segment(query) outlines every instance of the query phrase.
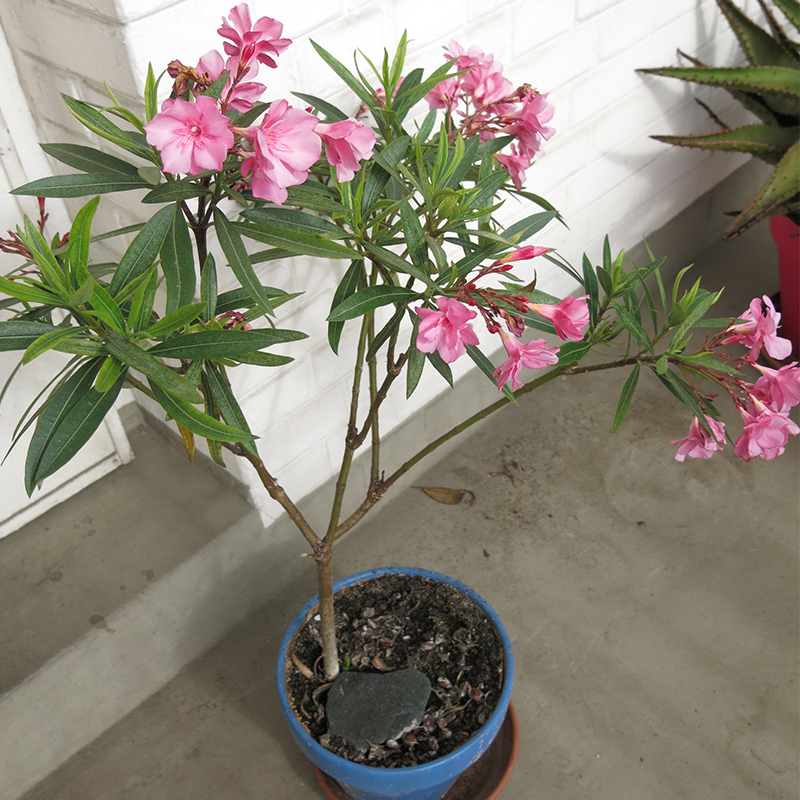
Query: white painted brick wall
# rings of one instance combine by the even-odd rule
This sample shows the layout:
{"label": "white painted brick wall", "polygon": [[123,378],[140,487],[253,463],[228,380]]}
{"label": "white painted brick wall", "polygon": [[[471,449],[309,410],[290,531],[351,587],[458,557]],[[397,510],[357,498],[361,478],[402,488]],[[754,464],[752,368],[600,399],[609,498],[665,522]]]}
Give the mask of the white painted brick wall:
{"label": "white painted brick wall", "polygon": [[[359,104],[314,52],[309,40],[314,39],[348,65],[357,46],[379,60],[384,47],[392,49],[405,28],[410,36],[408,67],[435,68],[441,61],[441,47],[452,39],[493,52],[514,84],[529,82],[549,95],[557,110],[553,123],[558,132],[529,174],[529,187],[557,204],[571,229],[554,226],[536,240],[554,246],[575,263],[586,249],[596,261],[605,234],[610,232],[613,248],[630,247],[661,226],[741,164],[741,160],[667,147],[648,138],[650,134],[694,131],[709,124],[692,99],[696,91],[679,83],[637,75],[635,68],[677,63],[677,47],[713,63],[731,63],[741,55],[713,0],[438,0],[275,0],[267,4],[251,2],[253,18],[266,14],[282,21],[294,45],[281,57],[278,71],[261,70],[269,98],[289,97],[292,89],[326,96],[349,111]],[[25,0],[0,0],[0,19],[8,35],[24,88],[37,99],[32,106],[39,130],[51,140],[72,129],[72,141],[82,140],[57,98],[59,90],[100,102],[103,78],[126,96],[134,96],[151,61],[157,73],[174,57],[189,64],[220,43],[215,31],[230,5],[208,0]],[[279,310],[279,326],[304,330],[310,338],[282,349],[297,358],[291,366],[275,370],[239,367],[230,375],[261,442],[268,466],[290,492],[302,496],[336,472],[349,389],[349,354],[355,346],[356,325],[347,325],[338,358],[328,351],[325,320],[334,288],[347,264],[299,259],[259,265],[258,274],[266,283],[307,294]],[[429,368],[412,402],[406,402],[402,385],[387,405],[384,434],[412,414],[425,414],[425,404],[442,391],[444,382]],[[103,200],[104,222],[121,225],[138,212],[111,198]],[[540,266],[540,287],[557,293],[573,289],[562,273]],[[278,516],[246,470],[238,474],[253,487],[265,522]],[[730,106],[725,95],[700,93],[725,114]],[[425,422],[433,436],[446,421],[439,410]],[[506,213],[509,222],[530,212],[525,207],[509,202]],[[748,12],[758,11],[755,0],[741,1]],[[222,285],[230,279],[220,258]],[[459,362],[455,374],[462,375],[468,366]]]}

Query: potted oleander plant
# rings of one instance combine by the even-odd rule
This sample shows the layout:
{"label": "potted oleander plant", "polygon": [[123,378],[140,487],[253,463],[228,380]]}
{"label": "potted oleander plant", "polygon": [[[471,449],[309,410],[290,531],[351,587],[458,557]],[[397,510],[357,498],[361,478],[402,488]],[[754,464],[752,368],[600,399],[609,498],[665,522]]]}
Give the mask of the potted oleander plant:
{"label": "potted oleander plant", "polygon": [[[763,0],[757,0],[767,22],[768,30],[755,23],[731,0],[716,0],[718,5],[735,35],[747,60],[747,65],[731,67],[712,67],[679,51],[692,66],[640,69],[642,73],[658,75],[724,89],[759,121],[732,129],[702,101],[697,100],[720,130],[711,133],[651,137],[670,144],[707,150],[748,153],[774,166],[768,179],[736,217],[724,235],[725,240],[733,238],[765,218],[769,218],[770,229],[778,250],[784,335],[793,343],[795,353],[799,353],[800,313],[800,166],[800,46],[797,41],[800,30],[800,3],[795,0],[771,0],[787,21],[782,25],[773,9]],[[786,23],[790,25],[790,34],[783,28]]]}
{"label": "potted oleander plant", "polygon": [[[290,41],[273,18],[256,19],[243,3],[230,10],[220,29],[225,54],[210,50],[195,67],[174,60],[167,67],[170,95],[159,102],[159,81],[151,67],[144,90],[143,112],[122,107],[111,94],[107,108],[63,97],[78,122],[116,150],[114,154],[82,144],[44,144],[46,153],[76,171],[31,182],[14,193],[42,197],[88,197],[65,237],[44,238],[44,219],[26,221],[1,244],[20,261],[0,282],[5,317],[0,321],[0,349],[21,351],[21,367],[51,349],[72,356],[21,421],[18,436],[33,427],[23,479],[29,494],[81,450],[125,386],[145,395],[177,426],[191,458],[203,438],[214,461],[245,459],[296,526],[317,571],[319,593],[299,613],[282,643],[277,684],[291,732],[320,770],[320,780],[331,797],[437,799],[486,750],[508,717],[514,665],[509,638],[489,605],[457,581],[417,569],[378,569],[334,584],[334,547],[416,463],[470,426],[551,381],[618,367],[626,374],[611,430],[623,423],[642,372],[661,382],[693,415],[688,436],[675,440],[677,459],[710,457],[730,440],[714,398],[728,395],[740,412],[743,428],[732,449],[742,459],[774,459],[800,430],[788,413],[800,400],[800,373],[794,364],[775,370],[756,364],[760,350],[784,358],[788,343],[775,333],[779,318],[766,297],[732,320],[706,319],[718,296],[694,285],[665,287],[660,271],[663,258],[636,267],[605,243],[600,259],[573,267],[545,244],[528,243],[561,216],[548,202],[525,187],[526,173],[552,134],[548,97],[527,84],[514,86],[491,55],[450,42],[442,62],[430,74],[405,66],[406,38],[376,63],[360,55],[354,71],[318,44],[313,47],[354,94],[347,111],[313,94],[297,93],[301,106],[279,98],[265,104],[258,71],[273,68]],[[342,420],[342,458],[326,527],[317,531],[274,476],[229,381],[233,370],[281,369],[302,333],[279,323],[295,295],[262,282],[263,265],[300,256],[341,264],[326,320],[329,345],[338,354],[346,324],[359,330],[349,358],[353,389],[348,417]],[[426,443],[402,464],[385,465],[381,450],[381,412],[390,393],[414,394],[425,370],[452,385],[452,363],[470,358],[498,390],[498,400]],[[140,226],[98,233],[91,227],[102,194],[137,191],[148,218]],[[572,276],[578,295],[560,299],[537,289],[534,265],[546,260]],[[116,263],[96,263],[92,242],[135,233]],[[354,460],[364,447],[371,477],[360,499],[348,485]],[[532,204],[532,212],[510,225],[500,222],[500,209],[508,197]],[[697,326],[713,329],[700,343],[690,335]],[[223,269],[236,288],[217,291]]]}

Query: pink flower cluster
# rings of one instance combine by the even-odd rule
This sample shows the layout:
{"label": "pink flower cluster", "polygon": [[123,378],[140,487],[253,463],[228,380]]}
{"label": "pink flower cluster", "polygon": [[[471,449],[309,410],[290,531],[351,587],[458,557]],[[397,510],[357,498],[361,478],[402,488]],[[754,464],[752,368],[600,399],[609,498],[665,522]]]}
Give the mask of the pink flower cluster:
{"label": "pink flower cluster", "polygon": [[281,205],[287,200],[287,188],[304,183],[312,166],[320,159],[323,143],[328,163],[336,169],[337,181],[344,182],[352,180],[362,161],[370,157],[375,141],[374,133],[360,121],[349,119],[331,124],[322,124],[309,111],[292,108],[285,99],[273,102],[257,127],[237,128],[224,113],[228,110],[248,112],[267,87],[254,81],[260,64],[273,68],[277,66],[275,60],[292,42],[281,37],[282,24],[264,16],[253,24],[247,4],[242,3],[231,10],[218,32],[226,40],[223,45],[228,60],[214,49],[203,56],[193,72],[176,62],[176,94],[185,92],[186,74],[208,85],[228,70],[229,77],[219,103],[202,94],[202,87],[196,83],[193,100],[176,97],[165,101],[160,112],[145,127],[147,142],[160,151],[164,171],[171,174],[197,175],[208,170],[221,171],[230,153],[242,157],[241,176],[249,182],[254,196]]}
{"label": "pink flower cluster", "polygon": [[[800,371],[796,361],[775,369],[755,363],[763,348],[771,357],[782,359],[791,355],[791,342],[777,335],[780,316],[767,296],[754,299],[739,321],[733,323],[717,338],[720,344],[740,343],[749,351],[741,360],[742,364],[752,366],[762,374],[753,385],[735,377],[731,379],[728,389],[743,421],[743,431],[734,444],[734,454],[748,462],[756,457],[770,461],[784,452],[789,437],[800,434],[800,428],[789,416],[790,409],[800,404]],[[670,442],[680,447],[674,458],[682,462],[686,456],[693,458],[707,458],[724,445],[724,424],[707,417],[714,434],[712,438],[696,417],[692,421],[688,438]]]}
{"label": "pink flower cluster", "polygon": [[[549,347],[543,338],[524,343],[519,340],[524,330],[524,320],[508,311],[505,306],[512,305],[522,313],[530,311],[552,322],[560,338],[579,342],[583,337],[583,330],[589,322],[587,297],[569,297],[556,304],[531,304],[524,296],[498,295],[491,290],[481,289],[473,281],[460,288],[458,294],[460,298],[440,297],[436,299],[437,310],[421,307],[414,309],[421,319],[415,344],[417,349],[425,353],[437,352],[446,363],[452,363],[465,353],[467,345],[476,345],[479,341],[471,322],[480,312],[489,333],[499,333],[508,358],[492,373],[500,391],[509,381],[513,390],[522,386],[519,376],[522,367],[540,369],[557,363],[559,348]],[[507,270],[512,262],[529,259],[547,252],[548,248],[530,246],[521,248],[496,261],[488,268],[482,270],[475,280],[486,275]],[[503,299],[503,307],[497,303],[498,299]]]}
{"label": "pink flower cluster", "polygon": [[497,160],[507,168],[516,188],[522,189],[526,172],[535,157],[541,153],[542,142],[550,138],[556,131],[547,125],[554,113],[553,106],[547,102],[546,95],[537,92],[526,84],[515,91],[512,85],[502,74],[502,65],[490,54],[485,54],[477,47],[464,48],[452,40],[444,52],[446,60],[455,62],[460,75],[450,77],[436,85],[426,97],[429,107],[445,109],[450,116],[455,110],[462,119],[459,129],[466,137],[479,135],[482,142],[494,138],[498,133],[514,135],[517,140],[509,146],[510,152],[496,155]]}

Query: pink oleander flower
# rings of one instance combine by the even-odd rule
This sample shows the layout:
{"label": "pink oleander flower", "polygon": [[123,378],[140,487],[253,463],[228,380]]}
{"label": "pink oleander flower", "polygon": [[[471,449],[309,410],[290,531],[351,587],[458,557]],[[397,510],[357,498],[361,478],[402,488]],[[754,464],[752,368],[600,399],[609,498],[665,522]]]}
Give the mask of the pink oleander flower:
{"label": "pink oleander flower", "polygon": [[266,199],[280,206],[288,198],[287,188],[304,183],[313,164],[318,161],[321,153],[321,139],[314,130],[318,123],[318,118],[303,110],[293,108],[283,99],[272,103],[259,126],[245,130],[243,135],[253,148],[252,153],[247,156],[241,166],[241,174],[245,179],[252,172],[251,187],[254,197]]}
{"label": "pink oleander flower", "polygon": [[746,408],[738,407],[744,423],[744,431],[734,444],[734,454],[747,462],[756,457],[769,461],[784,453],[789,436],[800,434],[800,428],[786,415],[773,411],[756,398]]}
{"label": "pink oleander flower", "polygon": [[587,301],[588,295],[577,297],[569,296],[555,305],[528,303],[529,310],[548,320],[554,325],[557,334],[562,340],[579,341],[583,340],[583,330],[588,325],[590,317]]}
{"label": "pink oleander flower", "polygon": [[371,157],[375,141],[375,136],[372,130],[362,123],[352,118],[330,124],[319,123],[316,128],[316,132],[321,138],[325,146],[325,151],[328,162],[336,168],[337,180],[341,183],[350,181],[361,167],[360,162]]}
{"label": "pink oleander flower", "polygon": [[709,417],[706,418],[713,432],[713,436],[704,428],[696,415],[691,422],[688,438],[670,441],[670,444],[680,447],[675,455],[675,460],[683,462],[686,457],[706,459],[710,458],[716,450],[721,450],[725,443],[724,424]]}
{"label": "pink oleander flower", "polygon": [[439,311],[422,307],[414,309],[421,319],[416,340],[416,348],[423,353],[430,353],[437,351],[446,363],[452,363],[466,352],[465,345],[477,345],[479,341],[469,321],[478,314],[455,299],[440,297],[435,300]]}
{"label": "pink oleander flower", "polygon": [[428,104],[430,108],[444,109],[451,108],[455,103],[460,90],[460,83],[456,77],[449,77],[436,85],[424,98]]}
{"label": "pink oleander flower", "polygon": [[497,383],[499,392],[507,382],[511,381],[512,389],[520,388],[522,384],[517,377],[522,366],[532,369],[539,369],[558,363],[558,348],[548,348],[544,339],[538,339],[524,344],[514,337],[499,329],[500,335],[509,358],[492,374]]}
{"label": "pink oleander flower", "polygon": [[549,252],[552,248],[536,246],[524,246],[495,261],[492,265],[493,268],[501,265],[519,261],[529,260]]}
{"label": "pink oleander flower", "polygon": [[513,84],[502,76],[502,68],[501,64],[493,60],[492,55],[484,56],[481,52],[481,58],[477,58],[477,62],[462,78],[462,89],[472,101],[473,107],[477,110],[484,109],[506,98],[513,91]]}
{"label": "pink oleander flower", "polygon": [[753,362],[753,366],[761,372],[762,376],[757,380],[752,389],[752,395],[774,411],[785,415],[792,408],[800,403],[800,370],[797,366],[797,361],[781,367],[776,370]]}
{"label": "pink oleander flower", "polygon": [[208,97],[201,96],[193,103],[178,99],[144,126],[148,143],[158,149],[161,155],[164,171],[173,174],[181,173],[195,175],[207,170],[221,170],[229,149],[233,147],[234,139],[228,120],[220,111],[215,101]]}
{"label": "pink oleander flower", "polygon": [[[227,107],[236,111],[245,112],[249,111],[258,100],[266,89],[265,85],[250,80],[237,82],[231,93],[232,83],[235,79],[238,66],[238,61],[234,58],[229,58],[227,64],[219,52],[212,50],[202,56],[197,65],[197,73],[206,74],[212,81],[216,81],[226,69],[230,72],[229,78],[223,91],[222,98],[226,100]],[[247,69],[244,78],[253,79],[258,75],[258,62],[253,62]]]}
{"label": "pink oleander flower", "polygon": [[[501,66],[493,61],[493,56],[484,54],[482,50],[474,46],[466,50],[452,39],[448,46],[444,47],[446,61],[456,61],[456,69],[459,71],[470,70],[463,75],[446,78],[425,96],[430,108],[452,108],[464,93],[471,99],[477,90],[479,98],[476,108],[482,108],[488,97],[493,97],[503,80],[500,74]],[[511,84],[507,82],[509,87],[507,93],[511,91]],[[482,71],[474,76],[473,71]]]}
{"label": "pink oleander flower", "polygon": [[495,154],[495,159],[503,165],[509,172],[513,183],[517,190],[522,190],[524,183],[526,170],[530,167],[532,162],[531,158],[518,152],[516,145],[511,144],[511,154]]}
{"label": "pink oleander flower", "polygon": [[[755,297],[751,302],[748,310],[741,315],[743,322],[735,323],[729,326],[728,330],[732,335],[723,340],[723,344],[740,343],[750,349],[749,360],[754,362],[758,357],[762,346],[773,359],[781,360],[788,357],[792,351],[792,346],[790,341],[777,335],[777,329],[781,316],[775,309],[769,297],[765,295],[760,299]],[[762,299],[766,308],[765,312],[762,311]]]}
{"label": "pink oleander flower", "polygon": [[222,27],[217,31],[223,38],[228,39],[223,46],[227,54],[247,66],[254,60],[274,69],[277,65],[273,57],[277,57],[291,44],[291,40],[280,38],[283,30],[282,23],[267,17],[262,17],[252,24],[248,4],[241,3],[230,10],[228,18],[222,17]]}
{"label": "pink oleander flower", "polygon": [[532,158],[541,152],[541,141],[550,139],[556,131],[545,124],[552,119],[554,112],[554,107],[548,102],[545,94],[538,94],[531,92],[524,99],[521,105],[503,118],[505,123],[504,133],[515,135],[517,139],[517,145],[520,154]]}

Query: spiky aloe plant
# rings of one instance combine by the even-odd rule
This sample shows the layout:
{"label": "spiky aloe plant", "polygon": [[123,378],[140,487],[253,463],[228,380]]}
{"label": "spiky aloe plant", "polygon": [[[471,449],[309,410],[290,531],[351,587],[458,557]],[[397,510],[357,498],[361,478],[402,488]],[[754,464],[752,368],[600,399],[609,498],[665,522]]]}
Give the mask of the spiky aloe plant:
{"label": "spiky aloe plant", "polygon": [[[722,130],[714,133],[683,136],[656,136],[652,138],[675,145],[714,150],[749,153],[775,166],[769,178],[750,202],[738,215],[723,237],[729,240],[764,218],[775,215],[787,215],[800,224],[800,46],[787,35],[764,0],[757,0],[769,24],[769,32],[757,25],[729,0],[716,0],[735,34],[750,66],[721,68],[709,66],[681,52],[694,66],[641,69],[637,71],[726,89],[731,95],[760,120],[760,124],[751,124],[733,129],[724,124],[708,106],[697,100]],[[800,2],[796,0],[772,0],[793,27],[800,33]]]}

